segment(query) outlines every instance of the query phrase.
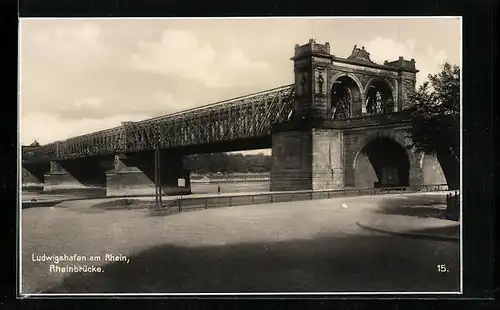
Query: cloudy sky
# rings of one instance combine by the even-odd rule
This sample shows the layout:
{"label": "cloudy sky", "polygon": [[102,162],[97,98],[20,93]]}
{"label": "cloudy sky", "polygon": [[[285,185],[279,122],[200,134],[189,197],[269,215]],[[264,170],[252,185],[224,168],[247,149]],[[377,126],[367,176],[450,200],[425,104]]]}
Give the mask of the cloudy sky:
{"label": "cloudy sky", "polygon": [[332,55],[348,57],[354,45],[364,46],[375,62],[396,60],[400,56],[415,58],[418,70],[418,83],[422,82],[428,74],[437,72],[444,61],[459,65],[461,46],[460,19],[329,19],[176,19],[21,19],[20,44],[21,143],[25,145],[37,140],[42,144],[119,125],[123,121],[135,121],[173,112],[283,85],[293,83],[293,64],[289,59],[293,53],[294,45],[306,43],[310,38],[315,38],[319,43],[330,42]]}

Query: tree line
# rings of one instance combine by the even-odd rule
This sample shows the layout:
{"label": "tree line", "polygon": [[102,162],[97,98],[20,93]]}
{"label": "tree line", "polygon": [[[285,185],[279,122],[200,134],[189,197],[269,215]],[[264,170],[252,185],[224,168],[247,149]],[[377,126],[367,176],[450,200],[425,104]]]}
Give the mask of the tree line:
{"label": "tree line", "polygon": [[460,177],[460,69],[458,66],[445,63],[442,67],[440,72],[436,74],[429,74],[426,81],[419,87],[415,93],[411,94],[409,100],[412,104],[409,110],[412,120],[412,126],[409,131],[409,135],[412,139],[412,143],[411,147],[421,152],[436,154],[450,189],[458,189]]}
{"label": "tree line", "polygon": [[237,153],[209,153],[205,154],[197,154],[186,156],[184,163],[187,169],[188,169],[193,173],[201,174],[222,172],[220,173],[257,173],[270,172],[271,168],[271,156],[263,154],[249,155],[245,155]]}

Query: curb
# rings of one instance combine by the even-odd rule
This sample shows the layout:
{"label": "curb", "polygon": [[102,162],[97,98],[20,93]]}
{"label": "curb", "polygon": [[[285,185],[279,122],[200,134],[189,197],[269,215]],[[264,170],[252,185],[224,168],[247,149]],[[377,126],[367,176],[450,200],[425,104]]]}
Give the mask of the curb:
{"label": "curb", "polygon": [[398,232],[382,229],[364,225],[356,221],[356,225],[361,228],[367,230],[376,232],[381,233],[389,234],[402,237],[414,238],[423,239],[427,239],[441,241],[455,242],[459,242],[459,237],[453,237],[440,235],[422,234],[418,233],[402,232]]}
{"label": "curb", "polygon": [[22,209],[36,208],[39,207],[51,207],[56,205],[62,202],[63,201],[57,201],[51,200],[49,201],[42,201],[32,202],[30,201],[26,202],[22,202],[21,205]]}
{"label": "curb", "polygon": [[[55,205],[63,202],[74,201],[90,200],[111,199],[122,199],[137,198],[150,197],[154,198],[154,195],[152,196],[148,194],[142,195],[131,195],[117,196],[91,197],[78,197],[66,198],[62,198],[55,200],[51,200],[29,201],[20,202],[22,209],[36,207],[44,207],[48,205],[46,204],[51,204]],[[23,206],[26,204],[28,206]]]}

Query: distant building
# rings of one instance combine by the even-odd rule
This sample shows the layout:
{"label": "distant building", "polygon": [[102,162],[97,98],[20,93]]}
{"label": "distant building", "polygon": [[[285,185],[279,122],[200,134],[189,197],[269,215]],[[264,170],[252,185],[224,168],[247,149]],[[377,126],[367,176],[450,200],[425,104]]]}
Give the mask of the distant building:
{"label": "distant building", "polygon": [[22,151],[28,150],[34,148],[38,147],[40,146],[39,142],[37,142],[36,140],[28,146],[22,146]]}

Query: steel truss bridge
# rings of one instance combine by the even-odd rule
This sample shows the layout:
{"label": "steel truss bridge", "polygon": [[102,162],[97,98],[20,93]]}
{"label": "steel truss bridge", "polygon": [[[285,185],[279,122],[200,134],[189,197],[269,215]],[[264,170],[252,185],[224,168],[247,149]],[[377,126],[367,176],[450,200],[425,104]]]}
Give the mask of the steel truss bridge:
{"label": "steel truss bridge", "polygon": [[85,157],[109,155],[120,153],[128,153],[152,150],[157,147],[161,149],[168,149],[238,140],[251,139],[270,136],[273,124],[284,122],[290,118],[293,110],[294,100],[294,85],[287,85],[281,87],[257,93],[154,118],[136,122],[127,122],[120,126],[55,142],[25,151],[22,156],[24,163],[32,163],[81,158]]}

